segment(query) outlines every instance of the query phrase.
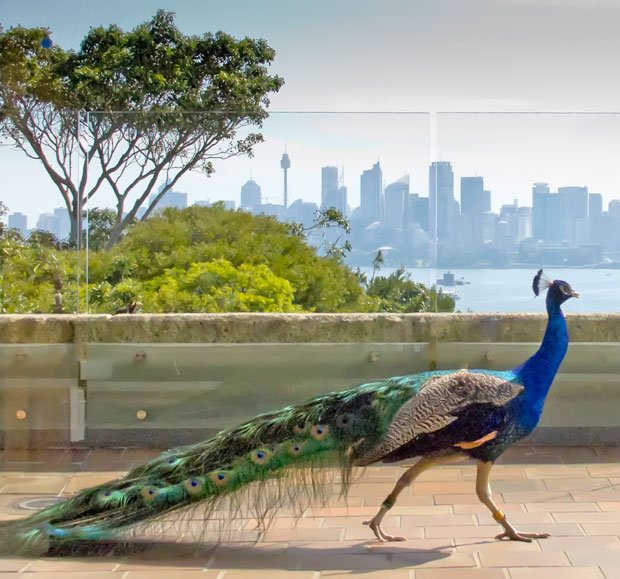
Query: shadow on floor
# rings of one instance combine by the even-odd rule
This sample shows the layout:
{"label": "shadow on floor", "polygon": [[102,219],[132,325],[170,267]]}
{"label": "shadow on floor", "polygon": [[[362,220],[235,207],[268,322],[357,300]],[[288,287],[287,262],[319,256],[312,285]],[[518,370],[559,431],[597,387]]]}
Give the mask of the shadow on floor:
{"label": "shadow on floor", "polygon": [[63,546],[51,550],[46,556],[58,558],[66,557],[75,558],[116,558],[123,559],[123,565],[162,567],[176,567],[207,568],[211,570],[240,569],[270,569],[315,571],[332,570],[350,570],[361,573],[384,569],[393,569],[432,563],[450,557],[455,547],[447,545],[430,550],[407,548],[405,543],[390,545],[364,542],[340,546],[329,546],[321,547],[320,543],[287,545],[283,544],[255,545],[251,543],[223,544],[208,544],[202,545],[189,543],[132,541],[97,541]]}

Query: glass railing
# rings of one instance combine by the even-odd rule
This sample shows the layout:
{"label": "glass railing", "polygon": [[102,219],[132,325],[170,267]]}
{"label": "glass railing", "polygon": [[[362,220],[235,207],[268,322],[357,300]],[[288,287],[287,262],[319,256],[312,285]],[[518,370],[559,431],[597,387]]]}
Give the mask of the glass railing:
{"label": "glass railing", "polygon": [[[2,441],[4,448],[37,448],[77,446],[128,446],[162,448],[199,441],[262,413],[299,403],[313,396],[386,378],[433,370],[487,368],[495,371],[513,368],[537,350],[536,342],[501,342],[482,334],[478,341],[440,341],[431,335],[429,341],[397,342],[258,343],[116,342],[80,344],[32,344],[4,345],[1,359]],[[573,342],[548,397],[540,425],[528,442],[576,444],[617,443],[620,424],[619,342]],[[475,339],[481,323],[491,327],[492,319],[470,322],[469,337]],[[508,322],[524,329],[538,320]],[[159,323],[180,329],[181,319]]]}
{"label": "glass railing", "polygon": [[[19,194],[5,198],[10,213],[23,213],[56,236],[4,234],[3,313],[94,314],[220,312],[395,312],[409,296],[394,297],[387,283],[370,295],[372,280],[398,272],[439,292],[422,293],[415,306],[422,312],[544,312],[544,301],[531,295],[531,277],[541,265],[550,277],[566,279],[582,296],[564,305],[567,313],[616,312],[619,214],[613,165],[619,116],[611,114],[455,113],[308,113],[272,112],[259,128],[235,123],[234,115],[91,113],[74,114],[79,137],[69,149],[66,177],[76,191],[69,199],[73,216],[54,209],[64,203],[58,188],[39,165],[3,148],[8,179],[40,192],[37,204],[21,205]],[[77,442],[121,444],[131,432],[141,444],[155,444],[196,439],[234,422],[317,393],[371,380],[436,368],[511,368],[523,360],[536,344],[507,343],[510,336],[494,335],[489,318],[483,318],[480,338],[387,344],[379,337],[369,346],[352,338],[334,347],[317,344],[224,344],[218,335],[182,343],[156,332],[138,341],[131,333],[101,340],[96,325],[120,323],[113,318],[91,318],[83,325],[50,331],[34,323],[25,335],[7,337],[0,383],[5,410],[1,417],[6,445],[39,446]],[[582,416],[561,401],[566,393],[584,387],[590,371],[599,376],[600,400],[613,400],[615,341],[603,344],[574,344],[565,362],[547,412],[578,426]],[[614,418],[600,415],[599,425],[615,425]],[[337,209],[346,221],[333,212],[320,215],[320,209]],[[338,267],[327,268],[330,253]],[[377,364],[367,362],[380,350]]]}

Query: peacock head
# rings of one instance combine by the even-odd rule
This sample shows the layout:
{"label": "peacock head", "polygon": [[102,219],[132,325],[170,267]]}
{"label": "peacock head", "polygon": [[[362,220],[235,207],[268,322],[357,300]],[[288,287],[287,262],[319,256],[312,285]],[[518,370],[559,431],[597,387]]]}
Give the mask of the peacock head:
{"label": "peacock head", "polygon": [[579,294],[573,290],[568,282],[561,280],[552,280],[543,274],[543,270],[541,268],[534,278],[532,287],[536,296],[538,296],[541,290],[548,290],[547,302],[555,303],[556,305],[560,305],[570,298],[573,297],[579,298]]}

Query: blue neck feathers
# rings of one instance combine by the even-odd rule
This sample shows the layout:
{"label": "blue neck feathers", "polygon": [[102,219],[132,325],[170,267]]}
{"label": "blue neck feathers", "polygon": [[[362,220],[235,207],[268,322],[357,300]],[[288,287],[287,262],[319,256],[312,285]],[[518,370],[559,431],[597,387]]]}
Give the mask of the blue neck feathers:
{"label": "blue neck feathers", "polygon": [[549,291],[546,301],[548,316],[548,322],[544,337],[539,350],[523,364],[513,371],[522,379],[525,388],[523,403],[542,413],[542,406],[549,389],[568,348],[569,337],[565,319],[558,303]]}

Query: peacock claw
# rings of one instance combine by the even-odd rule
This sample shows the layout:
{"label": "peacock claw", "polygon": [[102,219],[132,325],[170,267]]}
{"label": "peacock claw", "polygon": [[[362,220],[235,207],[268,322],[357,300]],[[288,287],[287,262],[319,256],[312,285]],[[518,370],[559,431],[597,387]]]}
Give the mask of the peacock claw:
{"label": "peacock claw", "polygon": [[531,543],[533,539],[538,539],[547,538],[551,535],[548,533],[520,533],[516,531],[505,531],[495,537],[498,540],[511,540]]}
{"label": "peacock claw", "polygon": [[380,523],[376,521],[376,517],[363,522],[363,524],[369,526],[375,535],[378,541],[381,542],[406,541],[406,537],[397,536],[393,536],[386,533],[381,529]]}

